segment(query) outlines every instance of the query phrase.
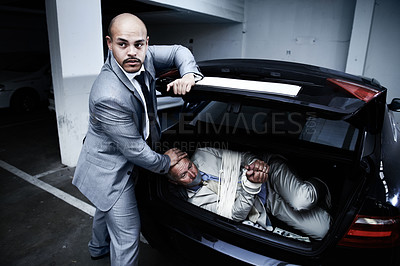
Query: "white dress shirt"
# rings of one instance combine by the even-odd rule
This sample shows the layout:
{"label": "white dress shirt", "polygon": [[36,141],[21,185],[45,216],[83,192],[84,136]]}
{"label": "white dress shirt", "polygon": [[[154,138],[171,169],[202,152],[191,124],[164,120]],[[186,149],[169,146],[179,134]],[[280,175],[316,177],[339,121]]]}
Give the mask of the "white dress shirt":
{"label": "white dress shirt", "polygon": [[147,109],[146,101],[141,89],[141,85],[139,83],[135,78],[136,76],[141,74],[141,72],[145,71],[144,65],[142,65],[141,69],[138,71],[134,73],[129,73],[124,70],[117,62],[117,64],[121,69],[123,72],[131,82],[133,85],[133,86],[140,96],[144,104],[144,108],[146,116],[146,118],[144,128],[144,133],[145,139],[146,141],[149,136],[150,132],[149,119]]}

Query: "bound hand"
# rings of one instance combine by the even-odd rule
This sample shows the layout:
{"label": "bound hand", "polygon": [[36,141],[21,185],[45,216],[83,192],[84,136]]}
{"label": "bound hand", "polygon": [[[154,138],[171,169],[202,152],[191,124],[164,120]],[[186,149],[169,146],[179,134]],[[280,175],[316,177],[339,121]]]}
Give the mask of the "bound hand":
{"label": "bound hand", "polygon": [[246,176],[248,180],[254,183],[262,183],[266,182],[268,178],[269,166],[268,164],[263,161],[259,160],[257,160],[250,165],[246,165],[245,168],[247,169]]}

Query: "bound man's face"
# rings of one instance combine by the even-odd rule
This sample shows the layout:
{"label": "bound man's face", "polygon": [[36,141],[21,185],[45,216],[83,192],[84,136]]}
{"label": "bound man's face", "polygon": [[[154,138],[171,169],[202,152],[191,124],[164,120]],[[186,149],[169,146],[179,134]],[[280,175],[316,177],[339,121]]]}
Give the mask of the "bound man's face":
{"label": "bound man's face", "polygon": [[170,173],[174,179],[177,183],[185,186],[186,185],[191,184],[196,177],[198,173],[198,169],[196,165],[191,161],[187,158],[183,158],[174,166],[170,169]]}

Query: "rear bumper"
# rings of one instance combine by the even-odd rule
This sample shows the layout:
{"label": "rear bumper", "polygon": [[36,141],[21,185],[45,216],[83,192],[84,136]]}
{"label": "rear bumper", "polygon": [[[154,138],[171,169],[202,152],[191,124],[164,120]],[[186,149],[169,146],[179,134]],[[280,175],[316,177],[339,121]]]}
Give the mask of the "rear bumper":
{"label": "rear bumper", "polygon": [[213,237],[201,234],[192,227],[187,227],[173,228],[164,224],[155,225],[161,230],[154,231],[154,227],[148,228],[149,222],[142,222],[142,232],[151,245],[156,248],[169,254],[172,252],[175,254],[176,262],[180,265],[210,265],[208,264],[235,265],[298,265],[265,256],[239,247]]}
{"label": "rear bumper", "polygon": [[[291,256],[289,252],[272,252],[274,258],[259,254],[222,240],[201,232],[196,226],[186,223],[186,226],[179,222],[180,218],[176,217],[177,222],[173,227],[165,223],[154,223],[146,221],[149,217],[141,214],[144,219],[142,223],[142,232],[151,245],[156,248],[169,254],[174,254],[177,261],[177,265],[207,265],[214,263],[224,265],[330,265],[339,265],[343,263],[357,265],[400,265],[399,256],[399,251],[384,249],[355,249],[338,247],[333,249],[327,254],[320,258]],[[265,250],[271,250],[271,247],[265,245]],[[248,242],[244,237],[242,243]],[[157,228],[156,232],[153,228]]]}

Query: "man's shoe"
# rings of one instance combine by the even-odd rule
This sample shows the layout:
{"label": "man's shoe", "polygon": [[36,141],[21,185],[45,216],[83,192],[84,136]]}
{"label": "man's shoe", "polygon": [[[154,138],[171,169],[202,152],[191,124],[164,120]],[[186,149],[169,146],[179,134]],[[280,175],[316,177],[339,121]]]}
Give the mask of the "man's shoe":
{"label": "man's shoe", "polygon": [[91,259],[94,260],[99,260],[109,256],[110,254],[110,252],[104,254],[103,255],[97,256],[91,256]]}

